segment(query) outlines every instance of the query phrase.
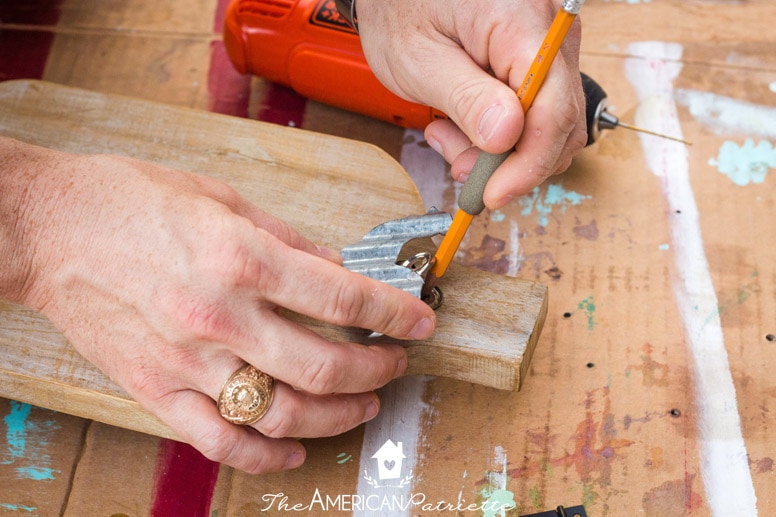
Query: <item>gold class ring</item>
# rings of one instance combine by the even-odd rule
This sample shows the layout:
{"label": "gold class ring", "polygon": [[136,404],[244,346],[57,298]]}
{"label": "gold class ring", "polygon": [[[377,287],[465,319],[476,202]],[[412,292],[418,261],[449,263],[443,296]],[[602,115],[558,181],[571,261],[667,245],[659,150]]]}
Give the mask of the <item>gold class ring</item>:
{"label": "gold class ring", "polygon": [[274,378],[250,365],[247,365],[239,369],[232,374],[221,389],[218,400],[218,409],[223,418],[232,423],[240,425],[250,425],[261,419],[267,412],[274,398]]}

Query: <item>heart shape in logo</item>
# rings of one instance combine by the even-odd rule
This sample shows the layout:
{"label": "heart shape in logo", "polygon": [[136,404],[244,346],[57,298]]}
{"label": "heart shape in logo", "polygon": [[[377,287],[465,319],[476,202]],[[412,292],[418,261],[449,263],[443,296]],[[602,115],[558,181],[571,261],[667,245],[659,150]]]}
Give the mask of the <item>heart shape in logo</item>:
{"label": "heart shape in logo", "polygon": [[386,469],[390,471],[391,470],[395,467],[396,463],[396,461],[394,460],[390,461],[386,460],[384,460],[384,465]]}

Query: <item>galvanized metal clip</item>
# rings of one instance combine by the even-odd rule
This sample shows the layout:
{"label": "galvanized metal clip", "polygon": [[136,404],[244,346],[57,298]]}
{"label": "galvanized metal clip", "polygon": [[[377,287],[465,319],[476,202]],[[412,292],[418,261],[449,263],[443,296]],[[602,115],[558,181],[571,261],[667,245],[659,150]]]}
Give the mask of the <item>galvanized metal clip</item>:
{"label": "galvanized metal clip", "polygon": [[[421,299],[426,275],[433,265],[434,253],[422,252],[402,261],[398,258],[403,248],[409,241],[419,238],[425,238],[446,233],[452,222],[452,216],[448,213],[439,211],[432,207],[427,214],[402,218],[380,224],[367,233],[361,240],[342,249],[343,266],[350,270],[399,288]],[[437,286],[424,300],[435,309],[442,304],[442,293]]]}

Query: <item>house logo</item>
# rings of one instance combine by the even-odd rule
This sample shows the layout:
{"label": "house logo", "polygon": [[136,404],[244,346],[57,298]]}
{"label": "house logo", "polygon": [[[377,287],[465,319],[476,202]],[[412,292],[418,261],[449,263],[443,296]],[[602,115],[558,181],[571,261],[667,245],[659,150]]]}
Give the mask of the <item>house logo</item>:
{"label": "house logo", "polygon": [[403,462],[406,458],[403,452],[403,446],[402,442],[395,443],[389,439],[370,457],[376,461],[379,482],[370,476],[366,468],[364,471],[364,478],[370,485],[375,487],[394,486],[400,487],[409,484],[413,477],[412,471],[402,479],[402,470]]}
{"label": "house logo", "polygon": [[402,442],[395,443],[390,439],[371,457],[377,460],[378,470],[378,476],[380,480],[396,479],[400,478],[403,460],[407,457],[403,454],[402,447]]}

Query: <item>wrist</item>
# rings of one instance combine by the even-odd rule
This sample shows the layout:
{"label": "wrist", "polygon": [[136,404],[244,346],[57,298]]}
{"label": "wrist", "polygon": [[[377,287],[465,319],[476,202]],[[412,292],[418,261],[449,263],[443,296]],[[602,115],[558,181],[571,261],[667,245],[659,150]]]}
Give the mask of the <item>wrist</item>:
{"label": "wrist", "polygon": [[52,216],[47,212],[45,196],[41,196],[40,177],[47,168],[53,166],[52,159],[56,152],[0,136],[0,298],[24,304],[30,305],[31,292],[37,276],[34,255],[37,247],[35,237],[41,227],[46,224],[43,220]]}

